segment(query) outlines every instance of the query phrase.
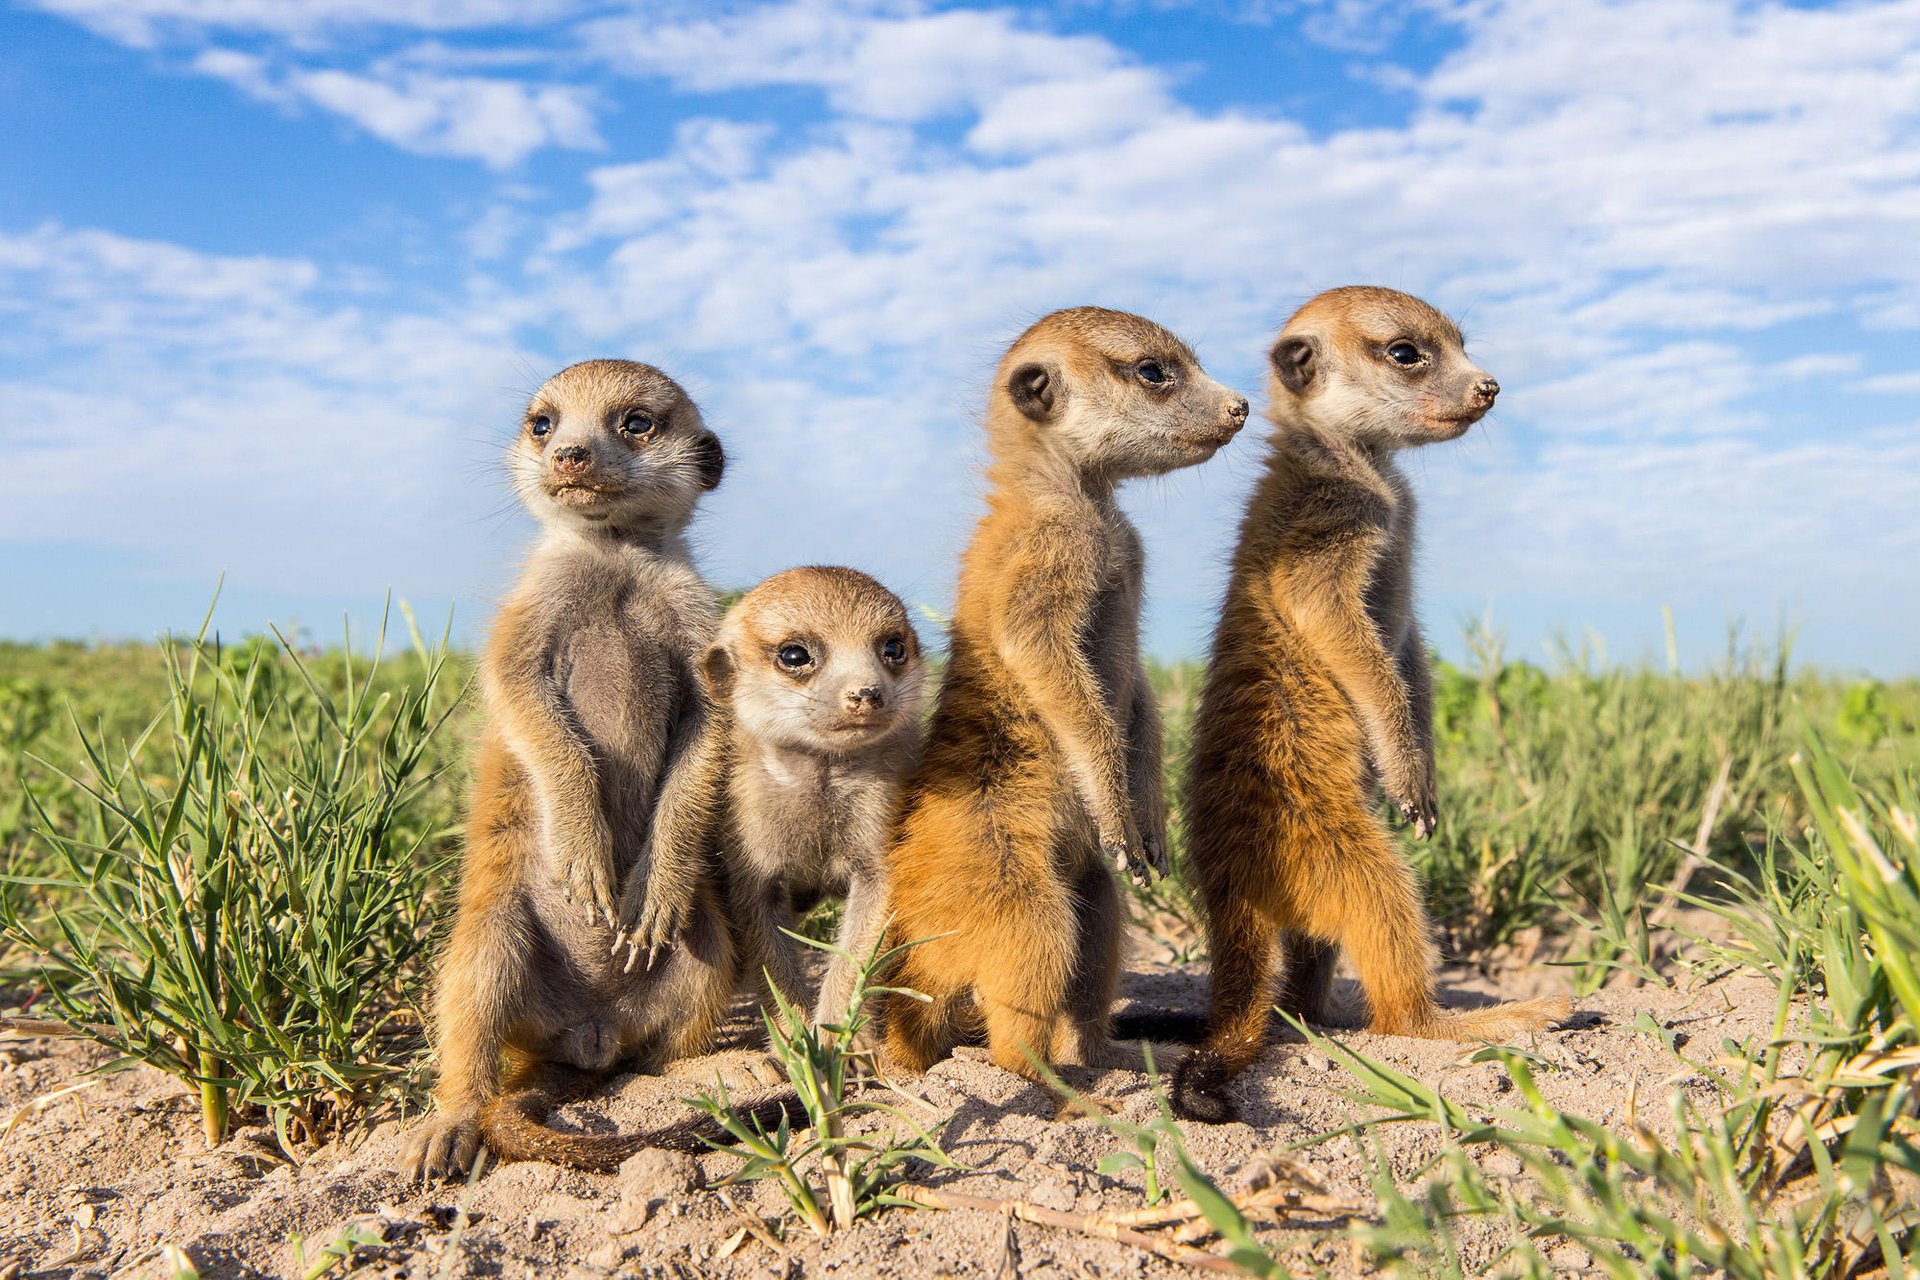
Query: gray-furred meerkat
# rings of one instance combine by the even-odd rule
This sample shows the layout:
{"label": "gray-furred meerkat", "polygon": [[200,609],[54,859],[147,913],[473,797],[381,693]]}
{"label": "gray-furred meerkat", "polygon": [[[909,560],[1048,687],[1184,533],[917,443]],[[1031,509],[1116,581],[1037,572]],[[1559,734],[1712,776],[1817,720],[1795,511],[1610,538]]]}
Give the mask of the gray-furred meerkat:
{"label": "gray-furred meerkat", "polygon": [[803,986],[796,944],[780,930],[795,928],[796,908],[828,896],[846,898],[837,945],[815,1004],[815,1022],[826,1023],[844,1017],[858,962],[879,943],[886,912],[884,850],[893,828],[903,783],[918,760],[923,666],[918,637],[900,599],[867,574],[840,567],[803,567],[784,571],[748,591],[728,612],[702,666],[713,701],[728,712],[730,754],[725,835],[722,840],[742,961],[764,996],[768,976],[788,1000],[799,1005]]}
{"label": "gray-furred meerkat", "polygon": [[1423,839],[1437,823],[1429,663],[1413,606],[1414,499],[1392,456],[1398,450],[1461,436],[1493,406],[1499,384],[1467,357],[1458,327],[1423,301],[1389,289],[1350,286],[1313,297],[1289,319],[1270,352],[1272,451],[1244,518],[1196,723],[1186,793],[1187,865],[1201,892],[1211,964],[1212,1004],[1207,1038],[1175,1070],[1172,1106],[1182,1116],[1217,1122],[1233,1115],[1224,1087],[1266,1044],[1276,932],[1285,955],[1278,1006],[1309,1021],[1326,1021],[1334,961],[1344,948],[1364,988],[1376,1033],[1497,1041],[1543,1027],[1570,1012],[1566,999],[1539,999],[1468,1011],[1443,1011],[1433,996],[1434,951],[1417,883],[1372,807],[1381,789]]}
{"label": "gray-furred meerkat", "polygon": [[439,1175],[469,1167],[483,1141],[501,1159],[544,1159],[604,1169],[639,1147],[673,1142],[670,1134],[562,1135],[542,1126],[551,1088],[571,1074],[625,1063],[656,1071],[670,1059],[704,1050],[735,989],[738,971],[723,905],[711,882],[711,849],[725,756],[695,672],[719,622],[714,596],[692,565],[683,535],[699,497],[719,484],[725,460],[719,443],[681,387],[656,368],[619,359],[568,366],[535,392],[508,455],[511,483],[542,529],[519,580],[493,624],[481,670],[486,715],[471,792],[457,914],[436,987],[437,1111],[419,1124],[402,1158],[408,1171]]}
{"label": "gray-furred meerkat", "polygon": [[1119,481],[1203,463],[1236,434],[1247,419],[1247,400],[1208,377],[1192,350],[1166,329],[1135,315],[1089,307],[1048,314],[1016,339],[997,367],[986,423],[992,456],[988,505],[963,560],[947,665],[921,765],[912,780],[888,860],[892,943],[915,942],[888,981],[931,996],[931,1005],[895,996],[885,1006],[887,1053],[897,1067],[919,1073],[949,1051],[960,1034],[956,1014],[977,1005],[995,1064],[1032,1077],[1046,1063],[1097,1065],[1110,1059],[1110,1010],[1125,920],[1110,870],[1165,869],[1160,724],[1137,650],[1143,561],[1140,538],[1114,501]]}

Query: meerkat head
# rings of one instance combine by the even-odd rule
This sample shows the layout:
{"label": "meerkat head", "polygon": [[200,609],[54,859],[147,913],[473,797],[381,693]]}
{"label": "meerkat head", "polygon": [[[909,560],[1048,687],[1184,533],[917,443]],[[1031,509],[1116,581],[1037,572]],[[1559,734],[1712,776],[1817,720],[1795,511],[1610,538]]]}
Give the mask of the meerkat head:
{"label": "meerkat head", "polygon": [[847,568],[807,567],[786,570],[751,589],[729,610],[702,666],[706,684],[715,701],[730,705],[740,734],[782,747],[836,755],[873,746],[918,726],[924,672],[918,637],[900,600],[872,577]]}
{"label": "meerkat head", "polygon": [[1136,315],[1091,306],[1058,311],[1040,319],[1015,341],[1000,363],[994,397],[1015,411],[990,413],[990,426],[1032,437],[1082,470],[1100,473],[1113,479],[1162,473],[1204,461],[1236,434],[1247,419],[1247,400],[1209,377],[1190,348],[1165,328]]}
{"label": "meerkat head", "polygon": [[509,448],[509,467],[515,489],[529,510],[544,523],[604,528],[617,533],[645,530],[673,533],[686,526],[700,495],[718,486],[726,462],[718,439],[704,424],[698,408],[675,381],[652,366],[624,360],[600,359],[572,365],[549,378],[530,399],[519,434]]}
{"label": "meerkat head", "polygon": [[1278,423],[1303,423],[1375,448],[1400,448],[1458,437],[1492,407],[1500,385],[1467,357],[1459,328],[1444,315],[1416,297],[1385,288],[1358,286],[1330,290],[1309,300],[1288,321],[1270,352],[1272,415]]}

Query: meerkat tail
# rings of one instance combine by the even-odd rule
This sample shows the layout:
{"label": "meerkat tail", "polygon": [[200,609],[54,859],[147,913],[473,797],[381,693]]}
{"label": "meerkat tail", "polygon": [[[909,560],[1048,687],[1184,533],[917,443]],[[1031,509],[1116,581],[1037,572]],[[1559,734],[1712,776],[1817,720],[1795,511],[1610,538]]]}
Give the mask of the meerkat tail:
{"label": "meerkat tail", "polygon": [[1572,1003],[1567,997],[1546,997],[1505,1003],[1474,1010],[1448,1010],[1436,1008],[1431,1019],[1424,1025],[1405,1033],[1422,1038],[1500,1043],[1565,1022],[1572,1014]]}
{"label": "meerkat tail", "polygon": [[[730,1144],[729,1134],[710,1116],[695,1116],[658,1128],[629,1133],[595,1134],[561,1133],[545,1124],[559,1100],[548,1089],[530,1088],[502,1094],[491,1101],[481,1115],[482,1130],[488,1147],[500,1162],[535,1161],[557,1164],[597,1173],[613,1173],[629,1158],[644,1149],[663,1149],[699,1154]],[[784,1090],[735,1109],[748,1126],[770,1132],[781,1123],[803,1124],[807,1116],[796,1092]]]}
{"label": "meerkat tail", "polygon": [[1174,1068],[1168,1102],[1177,1117],[1209,1124],[1227,1123],[1238,1118],[1237,1110],[1226,1095],[1226,1090],[1238,1071],[1219,1050],[1204,1044],[1193,1049]]}

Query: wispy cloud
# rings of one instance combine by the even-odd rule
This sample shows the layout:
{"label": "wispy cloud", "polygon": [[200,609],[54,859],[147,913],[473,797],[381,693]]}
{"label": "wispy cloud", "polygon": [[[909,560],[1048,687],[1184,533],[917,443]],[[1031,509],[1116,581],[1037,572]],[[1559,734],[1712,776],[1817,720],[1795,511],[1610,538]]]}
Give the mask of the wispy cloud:
{"label": "wispy cloud", "polygon": [[511,167],[537,151],[552,147],[591,151],[604,145],[595,126],[595,91],[577,86],[530,84],[512,79],[448,74],[409,65],[403,60],[384,60],[362,73],[329,68],[275,70],[265,57],[214,47],[195,56],[193,69],[226,81],[261,100],[289,107],[311,105],[345,118],[376,137],[415,153],[474,158],[498,170]]}
{"label": "wispy cloud", "polygon": [[[1562,596],[1571,578],[1619,600],[1710,595],[1764,611],[1788,582],[1815,604],[1886,589],[1910,552],[1920,461],[1910,444],[1920,384],[1868,354],[1876,330],[1920,327],[1920,159],[1911,87],[1920,69],[1920,0],[1813,10],[1726,0],[1499,0],[1422,9],[1453,26],[1456,46],[1425,73],[1400,72],[1412,105],[1398,125],[1329,130],[1258,101],[1202,110],[1183,91],[1185,70],[1025,10],[788,3],[579,12],[562,6],[484,7],[467,20],[433,4],[313,4],[270,20],[240,0],[58,0],[99,31],[166,40],[192,66],[286,109],[326,109],[398,147],[509,168],[544,149],[607,149],[568,185],[530,195],[517,183],[449,229],[449,261],[464,280],[454,299],[360,296],[315,262],[220,257],[58,228],[0,240],[0,299],[49,362],[13,387],[61,423],[128,407],[100,396],[91,345],[140,370],[164,400],[205,414],[249,351],[270,430],[306,436],[281,466],[239,444],[223,480],[272,492],[349,492],[348,464],[366,444],[365,416],[397,426],[390,520],[291,536],[281,556],[367,565],[387,546],[431,546],[412,509],[475,513],[488,499],[396,479],[445,461],[503,412],[510,353],[638,354],[688,377],[738,461],[703,528],[716,573],[735,581],[805,558],[851,559],[939,601],[970,510],[981,378],[1003,341],[1041,310],[1091,300],[1148,311],[1194,339],[1217,371],[1255,391],[1263,342],[1289,307],[1317,289],[1362,278],[1409,288],[1465,315],[1476,353],[1510,388],[1489,428],[1417,462],[1431,520],[1426,576],[1442,600]],[[1161,648],[1196,647],[1257,445],[1246,440],[1205,471],[1142,488]],[[94,485],[195,482],[191,453],[141,447],[138,475],[88,471]],[[634,93],[676,95],[683,108],[638,143],[607,123]],[[90,465],[78,447],[31,459],[12,497],[52,491]],[[1370,10],[1347,1],[1322,7],[1320,37],[1356,45]],[[1850,405],[1809,420],[1780,398],[1815,388]],[[527,25],[548,18],[558,27],[463,45],[457,27]],[[397,33],[374,53],[326,35],[359,24]],[[60,524],[56,504],[39,503],[11,534]],[[778,112],[741,91],[782,89]]]}

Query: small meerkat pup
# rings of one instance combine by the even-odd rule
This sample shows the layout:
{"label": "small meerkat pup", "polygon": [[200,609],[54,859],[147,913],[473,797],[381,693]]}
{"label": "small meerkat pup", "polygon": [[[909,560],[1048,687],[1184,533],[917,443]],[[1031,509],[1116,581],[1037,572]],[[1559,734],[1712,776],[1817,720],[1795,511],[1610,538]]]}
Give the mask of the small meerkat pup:
{"label": "small meerkat pup", "polygon": [[923,667],[917,634],[901,601],[877,581],[857,570],[809,566],[782,572],[750,590],[728,612],[702,667],[713,701],[728,710],[730,748],[726,832],[723,839],[742,961],[765,998],[769,978],[789,1001],[799,1004],[803,985],[796,944],[780,930],[795,928],[796,906],[830,896],[846,898],[837,946],[814,1007],[817,1024],[844,1018],[858,965],[880,940],[886,910],[884,848],[893,828],[903,783],[918,760]]}
{"label": "small meerkat pup", "polygon": [[[628,1062],[648,1071],[704,1048],[730,1001],[738,972],[722,902],[712,885],[711,849],[724,770],[724,742],[710,724],[696,670],[719,622],[714,596],[692,565],[683,535],[698,499],[720,482],[725,460],[719,443],[679,384],[655,368],[623,360],[595,360],[565,368],[535,392],[507,457],[514,489],[542,527],[525,569],[493,625],[480,670],[486,716],[471,790],[457,914],[436,987],[437,1111],[417,1127],[402,1158],[406,1170],[436,1176],[468,1168],[483,1140],[501,1159],[534,1158],[602,1167],[643,1139],[559,1135],[539,1124],[551,1079]],[[502,1056],[512,1065],[502,1094]]]}
{"label": "small meerkat pup", "polygon": [[1499,384],[1467,357],[1458,327],[1421,300],[1383,288],[1349,287],[1317,295],[1291,316],[1270,352],[1272,452],[1243,522],[1196,723],[1186,792],[1187,864],[1201,892],[1211,962],[1212,1002],[1208,1038],[1175,1069],[1172,1106],[1181,1116],[1217,1122],[1234,1114],[1223,1089],[1266,1045],[1276,931],[1285,957],[1278,1006],[1309,1021],[1326,1021],[1333,966],[1342,948],[1358,970],[1376,1033],[1446,1039],[1503,1040],[1568,1016],[1569,1001],[1545,998],[1473,1011],[1445,1011],[1435,1003],[1428,922],[1415,879],[1372,807],[1380,788],[1424,839],[1437,822],[1429,662],[1412,603],[1413,495],[1392,457],[1397,450],[1458,437],[1493,406]]}
{"label": "small meerkat pup", "polygon": [[932,1004],[892,996],[884,1007],[888,1056],[901,1069],[920,1073],[950,1050],[957,1038],[956,1014],[973,1005],[983,1017],[992,1062],[1033,1078],[1049,1063],[1097,1065],[1106,1061],[1124,918],[1110,868],[1141,878],[1149,866],[1165,871],[1160,725],[1137,649],[1143,562],[1140,538],[1115,503],[1114,487],[1125,478],[1165,473],[1207,460],[1245,424],[1247,401],[1207,376],[1193,352],[1172,333],[1136,315],[1088,307],[1046,315],[1017,339],[998,365],[986,421],[991,452],[989,506],[964,557],[946,666],[922,764],[911,781],[889,860],[893,943],[915,942],[888,981],[930,996]]}

